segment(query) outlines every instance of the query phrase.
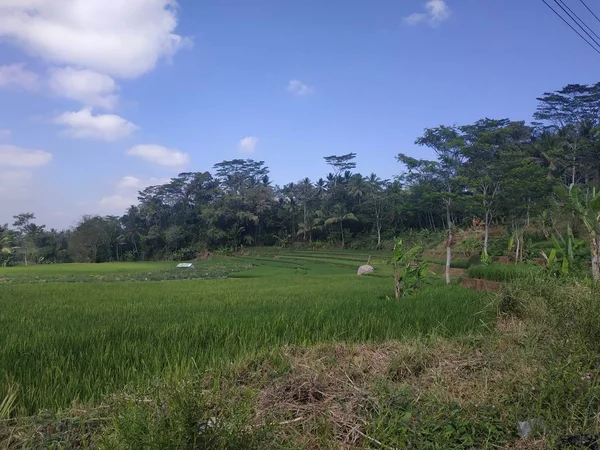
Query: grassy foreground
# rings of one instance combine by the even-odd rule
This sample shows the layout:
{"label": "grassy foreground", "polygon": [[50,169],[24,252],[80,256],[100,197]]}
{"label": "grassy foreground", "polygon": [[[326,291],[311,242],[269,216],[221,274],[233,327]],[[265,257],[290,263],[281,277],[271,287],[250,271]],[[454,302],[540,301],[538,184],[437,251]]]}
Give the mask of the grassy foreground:
{"label": "grassy foreground", "polygon": [[[26,268],[15,269],[20,282],[5,283],[0,292],[0,349],[0,386],[13,383],[19,387],[16,411],[20,414],[32,414],[41,409],[59,410],[75,401],[91,405],[126,387],[142,387],[154,380],[219,366],[238,359],[251,358],[258,353],[285,345],[309,345],[326,342],[357,342],[380,341],[432,334],[447,336],[473,332],[491,317],[481,313],[485,305],[480,295],[455,286],[442,292],[432,286],[400,303],[385,300],[392,292],[391,279],[380,277],[357,277],[354,273],[356,264],[351,262],[352,269],[343,267],[348,261],[340,260],[337,266],[322,263],[298,262],[302,255],[293,260],[274,260],[270,258],[241,258],[255,268],[226,279],[181,280],[170,282],[151,281],[93,282],[35,282],[27,283],[20,277],[29,271],[37,277],[52,274],[60,281],[70,266]],[[117,273],[147,271],[148,264],[114,264]],[[73,267],[78,275],[97,267],[106,277],[112,264],[93,266],[79,265]],[[202,275],[212,266],[224,264],[210,262],[197,269]],[[8,268],[1,273],[10,277]],[[228,264],[240,264],[235,258]]]}
{"label": "grassy foreground", "polygon": [[[0,287],[0,346],[0,448],[202,449],[409,448],[427,449],[504,448],[516,449],[595,448],[600,430],[600,368],[600,297],[593,287],[570,280],[549,279],[533,272],[512,277],[501,294],[491,297],[434,281],[418,294],[399,302],[391,301],[390,267],[375,259],[376,276],[357,278],[354,269],[369,256],[350,252],[269,252],[256,255],[201,263],[194,279],[172,281],[160,264],[154,266],[168,282],[139,279],[64,281],[64,269],[53,267],[55,278],[28,282],[21,275]],[[228,278],[211,279],[209,266],[229,266]],[[519,438],[519,422],[533,423],[531,435]],[[135,272],[139,266],[123,265],[118,270]],[[5,278],[17,275],[0,271]]]}

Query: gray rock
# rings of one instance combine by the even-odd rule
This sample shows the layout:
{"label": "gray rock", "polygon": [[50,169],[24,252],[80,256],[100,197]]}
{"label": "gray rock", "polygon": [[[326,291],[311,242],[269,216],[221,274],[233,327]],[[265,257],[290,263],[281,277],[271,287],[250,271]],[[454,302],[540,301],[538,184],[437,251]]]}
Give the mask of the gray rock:
{"label": "gray rock", "polygon": [[361,276],[362,275],[370,274],[374,273],[374,269],[372,266],[368,265],[362,265],[364,266],[360,266],[357,272],[357,275]]}
{"label": "gray rock", "polygon": [[536,418],[521,422],[518,422],[518,433],[520,437],[525,438],[530,436],[537,432],[543,431],[544,423],[542,419]]}

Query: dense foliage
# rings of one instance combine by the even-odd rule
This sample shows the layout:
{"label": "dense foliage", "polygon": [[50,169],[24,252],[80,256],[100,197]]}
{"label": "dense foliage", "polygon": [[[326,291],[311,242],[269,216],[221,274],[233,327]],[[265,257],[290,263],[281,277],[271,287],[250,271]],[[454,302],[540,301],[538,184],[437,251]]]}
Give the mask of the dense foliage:
{"label": "dense foliage", "polygon": [[[281,186],[272,185],[266,162],[238,159],[217,163],[212,171],[182,173],[165,184],[149,187],[139,193],[139,202],[128,209],[122,217],[84,216],[75,228],[65,231],[49,230],[35,224],[34,214],[17,215],[13,225],[0,226],[0,265],[77,261],[90,262],[165,259],[191,259],[204,249],[234,251],[243,246],[298,246],[356,248],[392,246],[394,237],[409,229],[447,230],[448,256],[455,239],[453,227],[479,222],[486,230],[481,251],[485,259],[494,249],[489,248],[488,227],[495,223],[504,225],[510,238],[510,250],[515,260],[522,260],[527,251],[525,231],[534,221],[547,240],[552,235],[561,236],[556,224],[561,208],[571,210],[571,227],[578,238],[585,238],[593,253],[598,253],[599,207],[598,195],[590,193],[600,182],[600,84],[591,86],[571,85],[540,97],[534,123],[528,125],[522,121],[482,119],[473,124],[445,126],[427,129],[415,143],[431,148],[437,156],[435,161],[419,160],[401,153],[397,157],[400,175],[393,180],[382,180],[375,174],[366,175],[356,172],[355,153],[324,157],[331,170],[325,177],[314,181],[307,178]],[[569,198],[555,192],[562,187]]]}

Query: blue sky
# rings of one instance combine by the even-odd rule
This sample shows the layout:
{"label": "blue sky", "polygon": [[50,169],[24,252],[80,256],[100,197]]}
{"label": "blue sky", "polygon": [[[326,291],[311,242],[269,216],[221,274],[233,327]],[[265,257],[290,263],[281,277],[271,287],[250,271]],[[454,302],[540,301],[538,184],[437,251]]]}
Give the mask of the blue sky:
{"label": "blue sky", "polygon": [[[55,227],[71,226],[84,213],[119,214],[135,199],[138,188],[164,181],[182,171],[205,171],[221,160],[246,157],[267,161],[274,183],[281,184],[308,176],[314,180],[328,173],[322,156],[356,152],[359,171],[390,179],[402,170],[393,157],[399,152],[426,158],[432,153],[413,144],[425,127],[468,123],[484,117],[530,120],[539,95],[569,83],[594,83],[599,81],[600,58],[539,1],[507,0],[302,1],[272,0],[128,0],[0,0],[0,223],[11,222],[12,215],[29,210],[36,213],[40,222]],[[566,0],[571,7],[583,13],[579,0]]]}

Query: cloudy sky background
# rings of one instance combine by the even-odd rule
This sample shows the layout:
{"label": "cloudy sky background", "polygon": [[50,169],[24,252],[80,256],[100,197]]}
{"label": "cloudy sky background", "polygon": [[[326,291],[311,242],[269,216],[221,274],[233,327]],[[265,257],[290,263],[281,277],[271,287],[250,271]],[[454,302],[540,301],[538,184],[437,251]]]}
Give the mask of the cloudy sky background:
{"label": "cloudy sky background", "polygon": [[538,95],[570,83],[597,83],[600,58],[540,2],[480,0],[333,1],[309,0],[300,3],[270,0],[197,1],[193,0],[0,0],[0,223],[10,222],[15,213],[34,211],[39,221],[53,227],[71,227],[82,213],[121,214],[145,186],[164,182],[181,171],[205,171],[221,160],[241,157],[266,160],[275,183],[282,184],[308,176],[315,180],[328,172],[322,156],[358,152],[358,170],[390,178],[401,171],[393,156],[402,151],[417,157],[432,157],[431,153],[412,144],[425,127],[473,121],[485,117],[531,120]]}

